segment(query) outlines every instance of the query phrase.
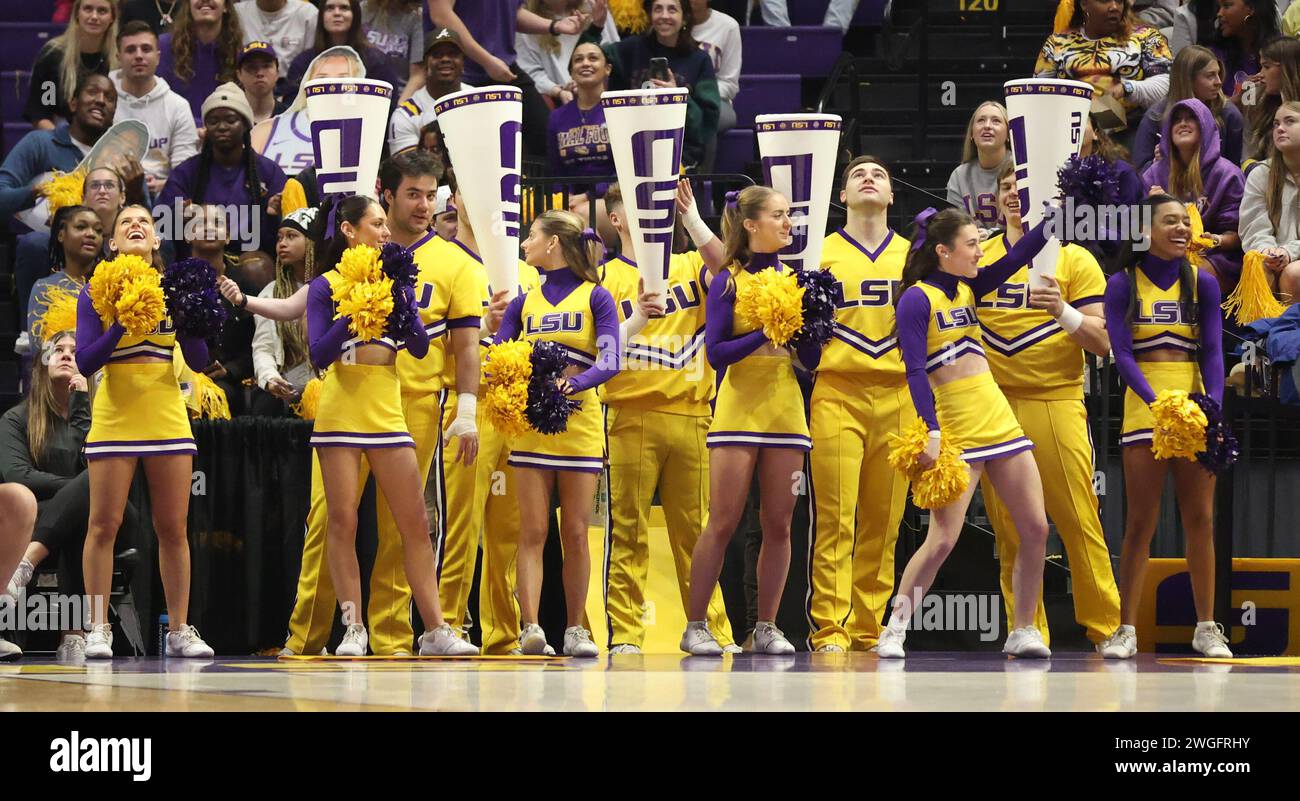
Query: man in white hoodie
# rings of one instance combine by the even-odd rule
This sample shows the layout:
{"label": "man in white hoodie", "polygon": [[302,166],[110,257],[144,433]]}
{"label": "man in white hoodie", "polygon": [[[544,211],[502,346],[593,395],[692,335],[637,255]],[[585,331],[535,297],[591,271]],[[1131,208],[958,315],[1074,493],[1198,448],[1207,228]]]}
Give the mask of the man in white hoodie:
{"label": "man in white hoodie", "polygon": [[110,74],[118,93],[118,101],[114,119],[115,123],[130,119],[142,121],[150,131],[149,148],[142,162],[150,195],[156,195],[165,184],[173,166],[197,154],[199,147],[199,137],[188,102],[170,89],[166,80],[156,75],[160,57],[157,36],[146,22],[135,20],[124,25],[118,34],[117,41],[120,68]]}

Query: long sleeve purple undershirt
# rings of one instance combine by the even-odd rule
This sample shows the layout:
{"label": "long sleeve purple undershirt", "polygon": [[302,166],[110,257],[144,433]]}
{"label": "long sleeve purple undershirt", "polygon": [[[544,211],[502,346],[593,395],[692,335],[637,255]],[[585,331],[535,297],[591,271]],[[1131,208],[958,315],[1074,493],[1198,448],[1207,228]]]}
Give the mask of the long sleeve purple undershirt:
{"label": "long sleeve purple undershirt", "polygon": [[[591,292],[590,307],[594,321],[597,349],[595,364],[569,380],[572,395],[590,389],[607,381],[619,372],[619,329],[616,305],[610,293],[603,286],[596,286]],[[555,270],[542,271],[543,281],[540,290],[547,301],[553,305],[559,303],[584,281],[566,266]],[[493,343],[500,343],[518,338],[522,331],[522,308],[527,293],[516,296],[508,305]]]}
{"label": "long sleeve purple undershirt", "polygon": [[[75,358],[79,372],[83,375],[89,376],[106,365],[126,331],[116,320],[105,330],[99,315],[95,310],[87,288],[83,288],[78,298],[77,315],[76,348]],[[210,360],[205,339],[177,336],[184,360],[192,370],[201,371],[209,365]]]}
{"label": "long sleeve purple undershirt", "polygon": [[[306,312],[309,344],[309,355],[312,363],[318,370],[323,370],[339,358],[346,343],[353,338],[350,329],[352,317],[345,315],[333,320],[335,311],[332,296],[332,290],[326,277],[322,275],[313,279],[309,286]],[[414,358],[422,358],[428,353],[429,341],[427,332],[421,322],[406,333],[403,346]],[[408,293],[407,302],[414,306],[414,297]],[[419,320],[417,312],[414,319]]]}
{"label": "long sleeve purple undershirt", "polygon": [[[909,391],[918,414],[931,430],[939,430],[933,392],[926,367],[928,354],[927,337],[932,308],[929,299],[922,289],[913,285],[901,295],[896,312],[896,321],[899,345],[905,366]],[[1036,255],[1045,246],[1044,222],[1029,231],[998,260],[983,269],[973,278],[960,277],[954,274],[935,271],[924,282],[941,289],[951,298],[955,296],[959,281],[964,281],[970,286],[976,299],[994,291]]]}
{"label": "long sleeve purple undershirt", "polygon": [[[1131,291],[1128,271],[1121,271],[1111,276],[1107,283],[1104,299],[1106,326],[1120,379],[1148,405],[1157,398],[1134,356],[1131,322],[1128,318]],[[1199,340],[1198,361],[1205,393],[1221,404],[1224,386],[1224,370],[1222,348],[1222,313],[1220,307],[1220,289],[1217,281],[1208,271],[1199,270],[1197,284]],[[1147,253],[1138,266],[1154,284],[1163,288],[1171,287],[1179,278],[1181,260],[1164,260]]]}
{"label": "long sleeve purple undershirt", "polygon": [[[706,356],[711,366],[716,370],[720,370],[750,355],[768,340],[761,328],[743,335],[733,336],[735,293],[726,291],[731,277],[731,269],[722,269],[710,282],[706,310]],[[821,348],[817,343],[805,343],[794,347],[801,367],[811,372],[820,362]],[[744,269],[752,273],[769,267],[780,269],[778,253],[755,253]]]}

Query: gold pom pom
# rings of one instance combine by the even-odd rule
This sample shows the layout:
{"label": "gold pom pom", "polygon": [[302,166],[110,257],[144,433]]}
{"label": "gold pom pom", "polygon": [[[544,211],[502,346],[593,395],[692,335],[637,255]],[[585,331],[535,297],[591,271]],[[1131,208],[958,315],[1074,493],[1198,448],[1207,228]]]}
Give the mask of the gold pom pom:
{"label": "gold pom pom", "polygon": [[778,272],[775,268],[766,268],[755,274],[753,279],[737,290],[735,313],[744,324],[761,327],[766,337],[776,346],[784,347],[802,326],[802,304],[804,288],[798,285],[797,279],[793,271]]}
{"label": "gold pom pom", "polygon": [[900,434],[890,434],[891,447],[887,457],[888,463],[911,480],[914,503],[920,508],[931,509],[943,507],[958,499],[968,489],[970,478],[970,468],[961,457],[961,451],[945,436],[941,436],[939,457],[929,469],[921,469],[920,458],[929,443],[929,430],[924,420],[917,418]]}
{"label": "gold pom pom", "polygon": [[166,316],[165,300],[161,286],[161,275],[144,259],[138,256],[124,254],[96,266],[95,271],[88,283],[88,292],[94,307],[105,327],[117,321],[134,337],[151,333]]}
{"label": "gold pom pom", "polygon": [[44,309],[33,323],[33,334],[39,339],[47,340],[62,332],[76,331],[78,294],[64,287],[51,285],[37,302],[44,304]]}
{"label": "gold pom pom", "polygon": [[1264,254],[1258,251],[1250,251],[1245,254],[1240,279],[1235,288],[1222,303],[1222,307],[1225,312],[1233,315],[1238,324],[1246,325],[1257,320],[1279,316],[1284,312],[1286,307],[1275,298],[1267,278]]}
{"label": "gold pom pom", "polygon": [[517,437],[531,429],[526,416],[529,382],[532,376],[532,344],[524,340],[513,340],[489,346],[482,363],[482,383],[480,389],[480,404],[487,423],[505,436]]}
{"label": "gold pom pom", "polygon": [[641,0],[609,0],[608,5],[609,12],[613,14],[617,28],[622,32],[636,34],[645,32],[649,26],[649,20]]}
{"label": "gold pom pom", "polygon": [[69,173],[55,171],[51,179],[37,186],[37,192],[48,200],[48,210],[51,217],[61,208],[82,203],[86,173],[80,170],[75,170]]}
{"label": "gold pom pom", "polygon": [[1190,398],[1185,390],[1162,390],[1150,409],[1154,419],[1152,450],[1157,459],[1181,458],[1194,459],[1197,453],[1205,451],[1207,418],[1198,404]]}
{"label": "gold pom pom", "polygon": [[199,398],[200,417],[207,419],[218,419],[227,420],[231,419],[231,414],[226,393],[224,389],[217,385],[205,373],[198,372],[194,373],[195,385],[194,391]]}
{"label": "gold pom pom", "polygon": [[1214,247],[1214,241],[1210,235],[1205,232],[1202,218],[1195,205],[1188,203],[1185,208],[1190,220],[1190,231],[1191,235],[1188,248],[1188,257],[1191,264],[1200,268],[1210,267],[1209,259],[1203,254]]}
{"label": "gold pom pom", "polygon": [[331,295],[337,306],[337,317],[350,316],[352,320],[349,329],[355,337],[363,341],[381,338],[389,315],[393,311],[392,280],[383,274],[380,262],[378,249],[365,245],[355,245],[345,250],[336,269],[342,279],[334,284]]}
{"label": "gold pom pom", "polygon": [[322,385],[322,378],[313,378],[305,385],[299,401],[291,406],[292,411],[301,418],[307,420],[312,420],[316,418],[320,400]]}

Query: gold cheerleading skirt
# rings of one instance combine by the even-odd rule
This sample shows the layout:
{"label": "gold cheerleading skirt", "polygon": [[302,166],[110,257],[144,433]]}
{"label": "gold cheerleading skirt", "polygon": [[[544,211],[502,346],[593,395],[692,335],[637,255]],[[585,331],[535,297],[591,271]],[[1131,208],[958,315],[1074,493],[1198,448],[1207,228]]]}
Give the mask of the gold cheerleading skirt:
{"label": "gold cheerleading skirt", "polygon": [[[1190,393],[1203,391],[1198,362],[1138,362],[1138,366],[1157,397],[1164,390],[1182,390]],[[1127,388],[1124,397],[1124,406],[1120,442],[1121,446],[1140,445],[1149,446],[1153,438],[1154,421],[1150,408],[1131,388]]]}
{"label": "gold cheerleading skirt", "polygon": [[582,406],[569,417],[566,430],[557,434],[544,434],[530,429],[511,445],[508,463],[511,467],[593,473],[602,473],[605,461],[605,444],[604,413],[595,388],[575,394],[572,398],[582,402]]}
{"label": "gold cheerleading skirt", "polygon": [[790,358],[786,356],[759,356],[751,355],[727,367],[718,388],[713,419],[706,437],[707,447],[736,447],[787,448],[808,451],[812,445],[801,392]]}
{"label": "gold cheerleading skirt", "polygon": [[1006,457],[1033,448],[1033,443],[1025,435],[1004,395],[990,372],[986,371],[975,375],[959,378],[935,387],[936,411],[941,430],[962,452],[963,461],[974,462]]}
{"label": "gold cheerleading skirt", "polygon": [[322,380],[321,393],[311,441],[313,447],[343,447],[364,449],[396,447],[414,447],[415,443],[409,432],[403,412],[398,374],[394,365],[345,364],[336,361],[326,372]]}
{"label": "gold cheerleading skirt", "polygon": [[196,449],[183,391],[177,380],[172,362],[168,360],[145,363],[109,363],[97,388],[92,407],[91,425],[85,444],[86,460],[116,457],[143,457],[169,455],[195,455]]}

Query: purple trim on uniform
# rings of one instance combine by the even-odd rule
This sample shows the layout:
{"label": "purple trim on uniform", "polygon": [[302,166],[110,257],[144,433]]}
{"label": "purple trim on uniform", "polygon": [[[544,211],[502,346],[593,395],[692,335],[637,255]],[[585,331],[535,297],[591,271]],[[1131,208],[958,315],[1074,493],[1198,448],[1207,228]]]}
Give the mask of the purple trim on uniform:
{"label": "purple trim on uniform", "polygon": [[[391,86],[380,83],[353,83],[333,82],[331,83],[323,83],[304,87],[306,97],[321,95],[348,94],[378,96],[387,99],[391,99],[393,91]],[[314,79],[311,83],[316,81],[325,79]]]}
{"label": "purple trim on uniform", "polygon": [[604,471],[605,459],[601,457],[565,456],[519,451],[512,451],[508,457],[507,461],[509,465],[519,468],[588,473],[598,474]]}
{"label": "purple trim on uniform", "polygon": [[979,462],[994,459],[1004,458],[1015,454],[1034,449],[1034,443],[1026,437],[1022,436],[1001,443],[963,450],[961,458],[967,462]]}
{"label": "purple trim on uniform", "polygon": [[980,326],[983,332],[984,344],[995,352],[1005,356],[1012,356],[1050,338],[1063,330],[1056,320],[1051,320],[1029,329],[1009,339],[1003,337],[981,322]]}
{"label": "purple trim on uniform", "polygon": [[927,355],[926,370],[927,374],[946,366],[962,356],[973,353],[986,358],[981,342],[971,337],[963,337],[941,350]]}
{"label": "purple trim on uniform", "polygon": [[443,335],[447,329],[447,320],[438,320],[425,325],[425,331],[430,340],[431,340]]}
{"label": "purple trim on uniform", "polygon": [[1190,352],[1195,352],[1200,349],[1198,340],[1182,336],[1171,331],[1167,331],[1154,336],[1142,339],[1133,340],[1131,347],[1134,352],[1158,349],[1169,349]]}
{"label": "purple trim on uniform", "polygon": [[805,131],[823,130],[828,131],[840,131],[843,124],[837,120],[811,119],[802,120],[787,120],[763,122],[754,124],[756,133],[763,132],[769,132],[790,131],[794,130]]}
{"label": "purple trim on uniform", "polygon": [[279,114],[275,114],[270,118],[272,122],[272,127],[266,140],[267,145],[275,141],[275,133],[280,123],[281,117],[285,115]]}
{"label": "purple trim on uniform", "polygon": [[445,321],[447,329],[468,328],[472,328],[477,329],[481,327],[481,317],[474,316],[472,317],[463,317]]}
{"label": "purple trim on uniform", "polygon": [[483,264],[481,257],[458,239],[453,237],[450,241],[453,244],[459,247],[469,256],[479,263]]}
{"label": "purple trim on uniform", "polygon": [[673,369],[680,369],[693,360],[704,343],[704,336],[705,330],[702,326],[692,337],[689,342],[682,350],[675,352],[642,344],[628,344],[625,349],[626,355],[630,358],[636,358],[652,363],[663,364]]}
{"label": "purple trim on uniform", "polygon": [[912,286],[902,292],[896,310],[896,327],[900,352],[905,366],[905,373],[911,399],[919,417],[925,422],[930,430],[939,430],[935,408],[933,391],[928,380],[926,351],[928,327],[932,309],[929,297],[921,287]]}
{"label": "purple trim on uniform", "polygon": [[1070,304],[1077,309],[1081,309],[1092,304],[1101,303],[1104,301],[1104,295],[1093,295],[1083,297],[1070,302]]}
{"label": "purple trim on uniform", "polygon": [[811,451],[812,443],[811,437],[797,434],[777,434],[740,430],[738,431],[714,431],[706,433],[706,447],[740,447],[781,448]]}
{"label": "purple trim on uniform", "polygon": [[162,445],[186,443],[194,443],[194,437],[183,437],[179,438],[152,440],[106,440],[88,441],[85,443],[86,447],[95,447],[111,445]]}
{"label": "purple trim on uniform", "polygon": [[[291,133],[304,142],[313,142],[312,138],[309,131],[305,134],[296,127],[296,122],[299,117],[307,117],[303,112],[292,112],[290,123]],[[272,137],[267,139],[268,142],[273,141]]]}
{"label": "purple trim on uniform", "polygon": [[106,458],[136,457],[145,458],[156,456],[185,455],[197,455],[195,440],[191,437],[162,440],[105,440],[85,443],[85,458],[89,461]]}
{"label": "purple trim on uniform", "polygon": [[406,249],[407,252],[412,254],[419,248],[429,241],[437,236],[435,231],[429,230],[426,235]]}
{"label": "purple trim on uniform", "polygon": [[1121,447],[1126,446],[1137,445],[1151,442],[1153,438],[1153,429],[1138,429],[1121,435],[1120,442]]}
{"label": "purple trim on uniform", "polygon": [[897,336],[891,335],[879,340],[874,340],[844,324],[836,321],[833,328],[833,338],[834,338],[873,358],[881,358],[896,347],[898,342]]}
{"label": "purple trim on uniform", "polygon": [[346,447],[360,449],[371,449],[401,447],[415,447],[415,443],[409,432],[367,433],[339,431],[313,432],[309,445],[314,448],[329,447]]}
{"label": "purple trim on uniform", "polygon": [[886,236],[875,251],[871,251],[846,232],[843,227],[836,232],[849,243],[862,252],[870,261],[875,262],[893,240],[894,236],[892,229],[888,231]]}
{"label": "purple trim on uniform", "polygon": [[521,90],[513,88],[505,88],[488,91],[481,90],[467,91],[464,95],[458,92],[453,96],[438,100],[434,106],[434,116],[441,116],[450,110],[480,103],[499,102],[522,102],[523,94]]}
{"label": "purple trim on uniform", "polygon": [[617,94],[612,96],[607,93],[601,97],[602,108],[684,105],[688,102],[689,91],[685,89],[679,89],[670,94],[632,95]]}
{"label": "purple trim on uniform", "polygon": [[171,353],[164,354],[147,350],[136,351],[134,347],[119,355],[115,352],[108,360],[109,364],[117,362],[125,361],[129,359],[143,358],[156,359],[162,361],[171,361],[172,357]]}

